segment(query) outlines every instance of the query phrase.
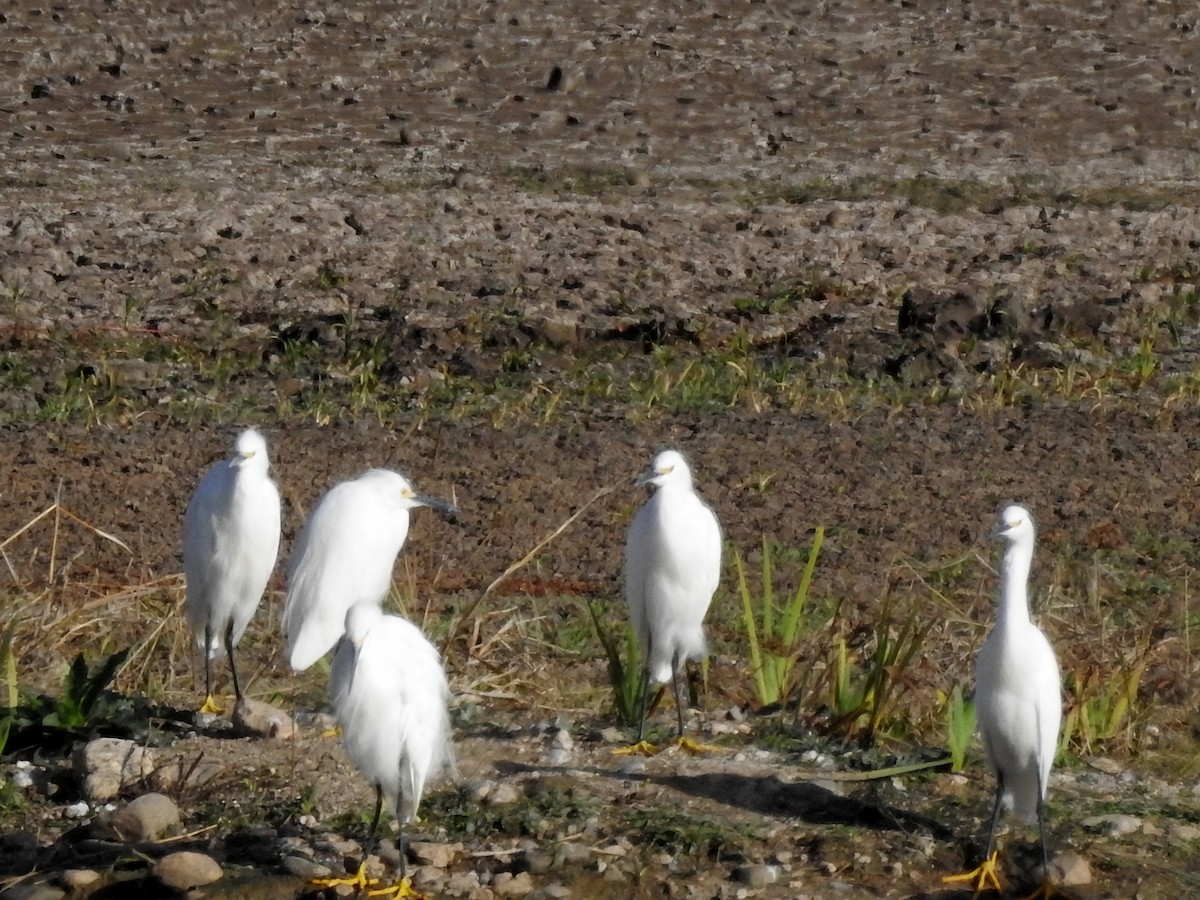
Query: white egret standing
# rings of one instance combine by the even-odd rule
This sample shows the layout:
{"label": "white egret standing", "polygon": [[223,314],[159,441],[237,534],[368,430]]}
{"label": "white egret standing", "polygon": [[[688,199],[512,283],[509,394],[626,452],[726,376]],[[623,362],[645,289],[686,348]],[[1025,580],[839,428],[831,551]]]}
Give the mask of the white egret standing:
{"label": "white egret standing", "polygon": [[407,881],[402,827],[415,819],[426,781],[453,764],[448,706],[450,691],[438,652],[415,625],[404,619],[385,614],[373,600],[355,604],[345,616],[345,634],[338,645],[332,665],[330,688],[332,701],[348,756],[375,789],[377,802],[358,873],[351,879],[320,880],[321,887],[350,884],[361,891],[377,884],[365,876],[365,866],[376,845],[376,833],[385,799],[400,825],[401,882],[393,888],[371,895],[413,896]]}
{"label": "white egret standing", "polygon": [[258,431],[249,428],[238,435],[233,455],[210,468],[200,482],[186,509],[183,525],[183,561],[186,586],[185,614],[204,656],[206,700],[200,711],[207,713],[220,712],[212,692],[211,662],[221,651],[221,640],[228,658],[236,697],[239,702],[243,698],[233,653],[257,607],[276,563],[281,531],[281,504],[279,492],[270,475],[266,441]]}
{"label": "white egret standing", "polygon": [[984,861],[976,870],[946,879],[971,882],[977,892],[989,884],[1000,890],[996,869],[995,830],[1001,809],[1011,810],[1021,820],[1039,825],[1044,871],[1048,876],[1044,799],[1057,746],[1062,714],[1061,681],[1057,658],[1045,634],[1030,620],[1027,591],[1036,533],[1029,511],[1013,504],[1002,509],[991,535],[1007,542],[1002,564],[998,620],[977,654],[975,700],[977,722],[990,768],[996,775],[996,790]]}
{"label": "white egret standing", "polygon": [[371,469],[355,478],[335,485],[323,496],[310,515],[297,540],[288,564],[288,588],[282,624],[289,643],[291,667],[301,672],[333,648],[343,633],[348,609],[362,601],[381,604],[390,587],[393,564],[407,537],[410,509],[425,505],[452,516],[457,511],[452,504],[416,493],[405,477],[389,469]]}
{"label": "white egret standing", "polygon": [[690,469],[682,454],[670,449],[657,454],[650,469],[637,477],[635,484],[652,484],[656,490],[635,516],[628,531],[624,571],[625,593],[633,626],[637,634],[643,660],[641,706],[637,743],[631,749],[648,752],[652,749],[643,742],[649,684],[672,680],[677,707],[679,738],[683,742],[684,720],[677,668],[686,660],[703,658],[707,650],[703,622],[720,577],[722,538],[715,512],[696,494]]}

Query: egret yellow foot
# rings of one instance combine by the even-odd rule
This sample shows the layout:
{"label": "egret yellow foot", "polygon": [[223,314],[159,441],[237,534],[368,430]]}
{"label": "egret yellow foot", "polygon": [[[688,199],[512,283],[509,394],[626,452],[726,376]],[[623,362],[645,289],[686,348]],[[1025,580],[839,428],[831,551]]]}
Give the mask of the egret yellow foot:
{"label": "egret yellow foot", "polygon": [[327,729],[321,732],[320,736],[323,738],[327,738],[340,737],[342,733],[342,729],[336,726],[335,727]]}
{"label": "egret yellow foot", "polygon": [[1040,886],[1023,900],[1051,900],[1055,897],[1061,896],[1061,894],[1047,877]]}
{"label": "egret yellow foot", "polygon": [[213,696],[210,694],[207,695],[205,700],[199,711],[201,714],[223,714],[223,709],[218,706]]}
{"label": "egret yellow foot", "polygon": [[412,888],[409,878],[402,878],[397,884],[370,891],[368,895],[372,897],[381,896],[393,897],[397,900],[429,900],[428,896]]}
{"label": "egret yellow foot", "polygon": [[368,878],[366,874],[366,865],[364,861],[353,876],[340,878],[322,878],[314,879],[310,882],[314,887],[325,888],[334,888],[345,885],[354,888],[357,893],[369,892],[383,883],[377,879]]}
{"label": "egret yellow foot", "polygon": [[993,851],[990,857],[983,862],[976,869],[969,872],[943,877],[943,883],[949,883],[966,882],[971,884],[974,892],[978,893],[991,887],[1000,892],[1001,888],[997,873],[997,861],[998,851]]}
{"label": "egret yellow foot", "polygon": [[645,740],[641,740],[626,747],[617,749],[613,751],[613,755],[640,755],[648,757],[656,755],[662,750],[659,747]]}
{"label": "egret yellow foot", "polygon": [[680,736],[675,740],[674,745],[684,752],[693,755],[700,755],[719,752],[721,748],[711,745],[704,744],[683,736]]}

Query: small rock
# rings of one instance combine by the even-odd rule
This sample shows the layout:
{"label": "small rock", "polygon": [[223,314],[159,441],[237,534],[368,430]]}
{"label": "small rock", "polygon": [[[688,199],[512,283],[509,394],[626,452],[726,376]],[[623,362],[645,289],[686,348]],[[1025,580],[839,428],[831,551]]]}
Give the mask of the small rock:
{"label": "small rock", "polygon": [[282,858],[281,867],[284,872],[306,880],[321,878],[329,878],[333,871],[327,866],[301,856],[290,855]]}
{"label": "small rock", "polygon": [[67,818],[76,819],[86,817],[90,811],[90,805],[85,801],[80,801],[76,803],[68,805],[64,810],[64,814]]}
{"label": "small rock", "polygon": [[1124,814],[1105,814],[1084,819],[1081,824],[1085,827],[1104,831],[1111,837],[1119,838],[1139,831],[1142,827],[1143,821],[1135,816]]}
{"label": "small rock", "polygon": [[101,880],[102,876],[98,871],[84,869],[69,869],[62,873],[59,880],[63,887],[72,892],[83,892]]}
{"label": "small rock", "polygon": [[529,870],[532,874],[543,874],[548,871],[553,867],[556,858],[550,853],[540,850],[530,850],[525,853],[524,858]]}
{"label": "small rock", "polygon": [[644,757],[638,756],[630,756],[623,759],[619,765],[617,770],[619,774],[625,777],[636,777],[644,774],[646,770],[646,761]]}
{"label": "small rock", "polygon": [[530,875],[527,871],[515,875],[505,872],[498,874],[493,882],[492,887],[495,894],[501,896],[523,896],[531,892],[534,886]]}
{"label": "small rock", "polygon": [[625,732],[617,727],[610,726],[600,731],[599,737],[604,743],[622,745],[627,742]]}
{"label": "small rock", "polygon": [[32,884],[18,884],[4,891],[0,896],[4,900],[61,900],[67,895],[63,890],[47,883],[34,883]]}
{"label": "small rock", "polygon": [[150,751],[132,741],[113,738],[98,738],[78,747],[73,757],[73,767],[77,778],[82,785],[85,796],[92,800],[107,800],[117,796],[123,789],[138,782],[149,775],[154,770],[154,760]]}
{"label": "small rock", "polygon": [[608,865],[603,874],[603,880],[607,882],[616,883],[623,883],[627,880],[623,871],[617,865]]}
{"label": "small rock", "polygon": [[188,851],[183,851],[170,854],[159,861],[153,868],[153,874],[165,885],[179,891],[186,891],[218,881],[223,875],[221,867],[215,860],[205,854]]}
{"label": "small rock", "polygon": [[235,731],[242,736],[260,738],[291,739],[295,733],[295,725],[292,719],[286,712],[264,702],[243,697],[234,709],[232,723]]}
{"label": "small rock", "polygon": [[480,887],[479,875],[472,870],[451,875],[444,888],[445,892],[452,896],[460,896],[468,893]]}
{"label": "small rock", "polygon": [[441,886],[447,882],[447,874],[443,869],[429,865],[423,865],[411,870],[409,874],[413,884],[430,891],[435,894],[440,892]]}
{"label": "small rock", "polygon": [[749,865],[736,870],[735,879],[753,889],[761,889],[773,884],[779,879],[780,871],[779,866],[771,865]]}
{"label": "small rock", "polygon": [[432,866],[439,869],[445,869],[449,867],[463,850],[463,844],[459,843],[449,844],[421,841],[413,841],[408,844],[409,853],[420,864]]}
{"label": "small rock", "polygon": [[1173,839],[1180,842],[1188,842],[1200,839],[1200,828],[1188,824],[1173,822],[1168,826],[1168,832]]}
{"label": "small rock", "polygon": [[128,805],[111,816],[108,821],[108,827],[117,838],[126,842],[141,841],[156,841],[164,837],[177,832],[181,824],[180,812],[175,803],[165,795],[157,793],[148,793],[131,801]]}
{"label": "small rock", "polygon": [[564,865],[572,865],[585,866],[591,862],[592,856],[591,848],[583,844],[569,843],[563,843],[558,850]]}
{"label": "small rock", "polygon": [[514,803],[521,799],[520,792],[513,785],[506,783],[498,783],[493,786],[486,799],[489,804],[494,805],[501,805]]}
{"label": "small rock", "polygon": [[174,790],[182,785],[199,786],[208,782],[223,772],[225,767],[216,761],[181,758],[155,769],[149,779],[149,784],[155,791],[164,792]]}
{"label": "small rock", "polygon": [[1049,879],[1052,884],[1061,887],[1072,887],[1088,885],[1092,882],[1092,877],[1089,864],[1079,854],[1072,852],[1063,852],[1055,855],[1049,865]]}

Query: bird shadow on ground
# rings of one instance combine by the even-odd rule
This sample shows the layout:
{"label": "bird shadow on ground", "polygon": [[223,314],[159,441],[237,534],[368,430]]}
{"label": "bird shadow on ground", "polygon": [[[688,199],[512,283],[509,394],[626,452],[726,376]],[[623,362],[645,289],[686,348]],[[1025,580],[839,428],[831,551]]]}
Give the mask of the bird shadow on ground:
{"label": "bird shadow on ground", "polygon": [[634,779],[698,797],[712,800],[759,814],[798,819],[810,824],[856,826],[882,831],[927,832],[940,841],[953,838],[953,832],[942,824],[926,816],[882,804],[875,804],[838,794],[813,782],[785,782],[774,776],[753,776],[724,772],[689,775],[631,775],[615,770],[598,767],[567,767],[541,766],[510,761],[496,761],[496,769],[504,775],[524,772],[554,772],[564,774],[579,772],[612,779],[627,780]]}
{"label": "bird shadow on ground", "polygon": [[[532,774],[582,774],[624,781],[635,780],[663,787],[680,793],[729,805],[745,811],[817,825],[858,827],[883,832],[926,833],[941,843],[954,843],[956,832],[929,816],[888,805],[841,795],[812,781],[786,782],[773,775],[755,776],[725,772],[694,774],[633,775],[598,766],[560,766],[531,764],[508,760],[496,760],[494,765],[498,773],[505,775]],[[940,885],[934,889],[914,892],[907,900],[965,900],[977,895],[969,889]],[[994,897],[1026,897],[1035,885],[1022,883]],[[1055,896],[1072,897],[1068,892],[1060,890]]]}

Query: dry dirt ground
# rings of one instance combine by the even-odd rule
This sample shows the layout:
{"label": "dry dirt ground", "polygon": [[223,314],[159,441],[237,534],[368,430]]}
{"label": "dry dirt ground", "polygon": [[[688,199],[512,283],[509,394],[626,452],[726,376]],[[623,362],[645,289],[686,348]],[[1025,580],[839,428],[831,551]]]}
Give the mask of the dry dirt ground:
{"label": "dry dirt ground", "polygon": [[[1041,527],[1034,599],[1070,679],[1068,710],[1097,712],[1116,676],[1135,675],[1131,708],[1107,734],[1075,735],[1051,791],[1051,841],[1091,864],[1085,897],[1179,897],[1200,894],[1195,577],[1200,247],[1194,4],[824,2],[476,3],[14,3],[0,11],[0,281],[2,534],[21,688],[56,693],[71,656],[136,646],[115,686],[169,709],[193,707],[198,689],[180,606],[179,519],[198,477],[246,423],[265,428],[285,502],[285,555],[305,513],[328,486],[371,465],[393,466],[464,510],[457,523],[419,515],[396,572],[399,598],[447,650],[463,784],[432,795],[423,827],[433,841],[465,843],[444,874],[480,879],[474,894],[438,883],[447,896],[493,896],[514,872],[544,896],[954,896],[939,881],[973,852],[990,785],[977,759],[964,782],[941,773],[854,783],[837,773],[941,755],[943,696],[969,679],[970,658],[990,618],[994,580],[984,534],[1002,501],[1028,503]],[[811,690],[796,708],[759,716],[731,569],[712,611],[713,663],[698,725],[724,744],[711,758],[615,762],[601,652],[586,619],[586,598],[618,602],[622,534],[640,497],[628,484],[657,448],[683,449],[733,545],[755,565],[763,534],[794,550],[828,530],[812,591],[827,614],[800,647]],[[360,835],[370,794],[310,717],[293,743],[231,739],[221,725],[166,732],[164,756],[218,762],[212,782],[180,794],[191,845],[222,860],[229,894],[297,896],[304,884],[278,873],[279,841]],[[835,632],[865,661],[883,597],[929,626],[876,751],[843,748],[826,707]],[[122,883],[140,862],[73,857],[70,777],[54,775],[40,789],[4,794],[5,878],[92,864]],[[294,710],[321,708],[325,673],[288,674],[278,644],[282,580],[275,582],[244,645],[252,695]],[[475,604],[492,580],[610,486],[512,579]],[[474,798],[500,784],[519,788],[511,815]],[[53,774],[58,757],[29,749],[23,754]],[[491,810],[468,831],[463,805]],[[1129,833],[1096,816],[1130,815]],[[801,558],[779,563],[793,585]]]}

